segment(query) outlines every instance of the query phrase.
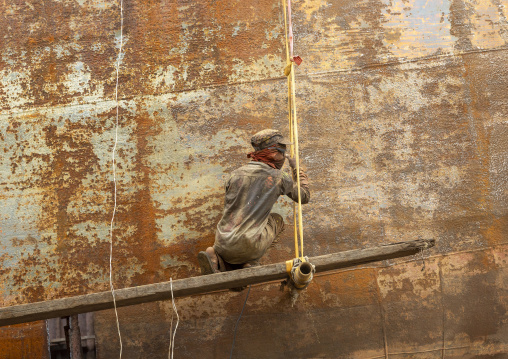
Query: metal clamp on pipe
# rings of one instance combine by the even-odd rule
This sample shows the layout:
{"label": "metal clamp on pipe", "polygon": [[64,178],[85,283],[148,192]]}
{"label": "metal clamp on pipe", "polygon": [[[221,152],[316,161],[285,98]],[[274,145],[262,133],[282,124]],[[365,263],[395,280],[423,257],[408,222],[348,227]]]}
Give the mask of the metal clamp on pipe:
{"label": "metal clamp on pipe", "polygon": [[314,272],[315,272],[315,268],[312,264],[308,262],[308,257],[301,258],[303,259],[298,258],[294,259],[293,264],[290,275],[291,282],[294,287],[299,290],[305,289],[312,280]]}
{"label": "metal clamp on pipe", "polygon": [[308,257],[301,258],[296,258],[292,260],[286,261],[286,269],[289,276],[289,280],[283,281],[281,287],[282,291],[286,284],[290,288],[290,292],[292,301],[292,306],[295,303],[300,291],[306,288],[312,280],[315,272],[315,266],[308,262]]}

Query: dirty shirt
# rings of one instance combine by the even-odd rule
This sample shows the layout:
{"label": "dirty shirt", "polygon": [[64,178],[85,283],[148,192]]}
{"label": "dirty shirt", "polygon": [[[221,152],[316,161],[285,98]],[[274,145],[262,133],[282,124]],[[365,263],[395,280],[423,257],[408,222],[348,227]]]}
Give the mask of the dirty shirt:
{"label": "dirty shirt", "polygon": [[[290,174],[274,168],[262,162],[253,161],[232,172],[225,185],[225,202],[223,216],[217,226],[214,248],[223,259],[232,264],[240,264],[258,259],[266,252],[273,240],[267,230],[268,217],[274,204],[280,195],[286,195],[294,201],[298,202],[298,189]],[[300,168],[301,200],[302,204],[308,203],[310,196],[307,175]],[[293,177],[296,177],[296,170],[293,170]]]}

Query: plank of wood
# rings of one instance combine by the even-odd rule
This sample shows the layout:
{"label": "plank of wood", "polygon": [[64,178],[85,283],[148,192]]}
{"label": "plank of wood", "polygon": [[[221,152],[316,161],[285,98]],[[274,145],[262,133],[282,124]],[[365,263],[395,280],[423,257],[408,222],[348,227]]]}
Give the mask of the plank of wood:
{"label": "plank of wood", "polygon": [[[113,308],[113,302],[112,293],[108,291],[53,300],[0,308],[0,326],[3,326],[52,318]],[[277,280],[285,279],[287,276],[285,263],[278,263],[233,271],[176,280],[172,282],[173,292],[174,297],[182,297]],[[428,240],[417,240],[364,249],[353,250],[308,258],[309,262],[315,265],[317,273],[378,261],[415,254],[422,249],[434,246],[434,239]],[[159,283],[115,290],[116,306],[120,307],[156,301],[171,299],[171,282],[165,282]]]}

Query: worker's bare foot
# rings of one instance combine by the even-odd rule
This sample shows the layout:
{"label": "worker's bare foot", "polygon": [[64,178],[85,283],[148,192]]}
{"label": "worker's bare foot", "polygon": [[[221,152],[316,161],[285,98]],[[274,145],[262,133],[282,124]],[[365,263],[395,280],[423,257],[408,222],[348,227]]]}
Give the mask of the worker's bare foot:
{"label": "worker's bare foot", "polygon": [[203,275],[217,273],[219,273],[218,262],[217,256],[213,247],[207,247],[206,251],[202,251],[198,253],[198,261]]}

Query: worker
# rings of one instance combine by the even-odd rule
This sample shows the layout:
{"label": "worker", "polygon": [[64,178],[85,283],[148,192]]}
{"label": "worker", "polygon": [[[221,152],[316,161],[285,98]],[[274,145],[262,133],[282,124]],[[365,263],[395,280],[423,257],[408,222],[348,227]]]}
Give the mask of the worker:
{"label": "worker", "polygon": [[[284,222],[282,216],[276,213],[271,213],[272,208],[280,195],[286,195],[294,201],[298,203],[298,187],[296,181],[296,161],[286,153],[287,147],[292,144],[283,137],[279,131],[271,129],[265,129],[255,134],[251,139],[251,143],[255,151],[246,156],[252,159],[249,163],[233,171],[225,185],[225,201],[223,215],[217,226],[214,246],[198,253],[198,260],[203,274],[209,274],[250,267],[259,264],[259,260],[278,239],[278,235],[284,230]],[[309,203],[310,196],[308,178],[304,171],[300,169],[301,204]],[[291,168],[292,176],[281,170],[286,158]]]}

